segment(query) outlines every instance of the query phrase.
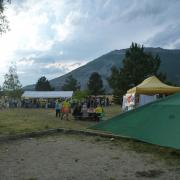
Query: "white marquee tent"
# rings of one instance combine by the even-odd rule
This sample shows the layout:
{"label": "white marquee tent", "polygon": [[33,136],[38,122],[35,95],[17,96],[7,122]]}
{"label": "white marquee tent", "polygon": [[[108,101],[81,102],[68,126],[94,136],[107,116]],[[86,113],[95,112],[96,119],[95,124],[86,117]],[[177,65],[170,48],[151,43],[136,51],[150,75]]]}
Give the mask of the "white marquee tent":
{"label": "white marquee tent", "polygon": [[25,91],[22,96],[22,98],[28,99],[31,98],[68,98],[72,97],[73,93],[73,91]]}

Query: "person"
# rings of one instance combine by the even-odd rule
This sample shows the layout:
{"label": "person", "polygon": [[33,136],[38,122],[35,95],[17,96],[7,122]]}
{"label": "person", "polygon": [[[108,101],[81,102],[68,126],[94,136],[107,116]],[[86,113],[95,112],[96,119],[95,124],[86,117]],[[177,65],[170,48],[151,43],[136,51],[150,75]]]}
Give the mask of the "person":
{"label": "person", "polygon": [[62,109],[61,113],[62,111],[61,121],[63,119],[64,115],[66,116],[66,120],[70,120],[67,118],[69,117],[70,109],[70,104],[67,99],[62,103]]}
{"label": "person", "polygon": [[102,118],[104,111],[102,107],[102,105],[101,107],[99,103],[95,109],[96,116],[96,120],[100,120]]}
{"label": "person", "polygon": [[109,106],[110,104],[109,98],[107,96],[106,101],[106,106]]}
{"label": "person", "polygon": [[56,117],[60,117],[61,113],[61,105],[59,101],[56,101],[55,108],[56,113]]}
{"label": "person", "polygon": [[45,105],[45,109],[48,109],[48,102],[46,102]]}
{"label": "person", "polygon": [[88,116],[88,111],[87,104],[85,103],[83,103],[82,108],[82,116],[83,118],[87,118]]}
{"label": "person", "polygon": [[97,118],[96,117],[95,108],[91,107],[88,109],[88,116],[90,120],[96,120]]}
{"label": "person", "polygon": [[71,115],[73,115],[75,119],[81,119],[82,115],[81,108],[81,104],[79,103],[78,102],[75,106],[74,111],[73,109],[73,114]]}

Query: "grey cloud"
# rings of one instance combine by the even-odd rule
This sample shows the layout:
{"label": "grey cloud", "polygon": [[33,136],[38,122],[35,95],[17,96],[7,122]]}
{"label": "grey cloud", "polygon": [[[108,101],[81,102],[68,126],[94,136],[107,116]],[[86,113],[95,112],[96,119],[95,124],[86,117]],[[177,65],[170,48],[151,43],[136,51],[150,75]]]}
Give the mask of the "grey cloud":
{"label": "grey cloud", "polygon": [[19,67],[18,66],[18,71],[23,72],[25,73],[19,74],[20,80],[21,81],[23,85],[34,84],[41,76],[45,76],[49,79],[54,78],[58,76],[62,75],[67,72],[68,68],[62,65],[61,67],[57,68],[58,67],[45,68],[46,64],[39,63],[35,63],[30,67],[29,68],[27,67],[22,69]]}
{"label": "grey cloud", "polygon": [[68,67],[61,66],[61,68],[51,67],[52,68],[47,68],[41,67],[40,70],[41,74],[45,73],[46,75],[53,74],[58,74],[56,73],[61,74],[62,74],[66,73],[68,69],[66,68]]}
{"label": "grey cloud", "polygon": [[180,24],[178,24],[174,26],[173,25],[169,26],[162,31],[157,34],[152,38],[147,41],[148,44],[152,44],[154,46],[159,46],[163,47],[165,46],[167,47],[171,45],[172,44],[174,44],[175,48],[180,48],[180,42],[178,42],[176,43],[177,40],[180,40],[180,33],[179,28],[180,30]]}

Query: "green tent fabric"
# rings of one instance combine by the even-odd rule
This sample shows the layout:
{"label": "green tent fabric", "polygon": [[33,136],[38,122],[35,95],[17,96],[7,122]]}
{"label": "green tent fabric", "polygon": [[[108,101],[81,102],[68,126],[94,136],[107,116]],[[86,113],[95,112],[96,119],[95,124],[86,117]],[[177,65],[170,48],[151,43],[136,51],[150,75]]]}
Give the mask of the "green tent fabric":
{"label": "green tent fabric", "polygon": [[176,94],[167,97],[161,100],[156,101],[138,108],[121,114],[109,120],[99,123],[89,129],[91,129],[103,131],[111,133],[117,135],[124,136],[140,140],[146,142],[162,146],[171,147],[178,149],[180,149],[180,94]]}

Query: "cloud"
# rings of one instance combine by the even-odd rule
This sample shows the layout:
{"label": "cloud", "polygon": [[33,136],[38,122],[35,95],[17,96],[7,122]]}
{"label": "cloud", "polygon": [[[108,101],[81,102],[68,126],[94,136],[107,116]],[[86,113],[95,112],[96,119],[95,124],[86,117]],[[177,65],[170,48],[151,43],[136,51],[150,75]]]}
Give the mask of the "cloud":
{"label": "cloud", "polygon": [[83,61],[79,62],[79,60],[75,60],[73,59],[68,61],[64,60],[57,60],[53,62],[49,61],[45,62],[41,60],[42,61],[37,61],[37,59],[35,59],[31,57],[32,58],[26,58],[19,60],[16,64],[18,68],[18,71],[20,79],[22,83],[26,83],[27,80],[27,78],[30,83],[35,83],[41,76],[45,76],[49,79],[62,75],[79,67],[80,66],[84,65],[86,62],[87,61]]}
{"label": "cloud", "polygon": [[94,59],[103,54],[115,49],[120,49],[129,47],[132,41],[138,42],[147,46],[159,46],[167,48],[180,48],[180,41],[179,37],[180,33],[180,24],[179,22],[180,14],[179,10],[180,6],[180,1],[176,0],[169,1],[167,0],[162,1],[150,0],[152,1],[143,0],[139,2],[139,0],[85,0],[55,0],[51,1],[47,0],[28,0],[22,1],[13,1],[6,12],[6,14],[10,22],[11,31],[3,35],[0,40],[0,49],[2,49],[0,56],[1,60],[0,68],[1,72],[1,78],[7,70],[8,66],[11,61],[16,61],[20,79],[24,85],[35,83],[38,78],[43,75],[52,78],[62,75]]}
{"label": "cloud", "polygon": [[180,30],[179,32],[180,27],[180,23],[178,24],[174,25],[176,26],[170,25],[168,26],[164,29],[158,33],[153,37],[147,41],[147,43],[152,44],[155,46],[158,46],[166,48],[173,49],[180,48]]}
{"label": "cloud", "polygon": [[19,60],[16,65],[19,66],[28,66],[28,67],[33,65],[34,63],[34,59],[29,59],[26,58]]}
{"label": "cloud", "polygon": [[84,64],[82,63],[75,63],[74,64],[74,60],[72,60],[73,63],[65,63],[59,62],[48,64],[43,68],[49,69],[53,69],[51,68],[58,69],[65,69],[65,71],[71,71]]}

